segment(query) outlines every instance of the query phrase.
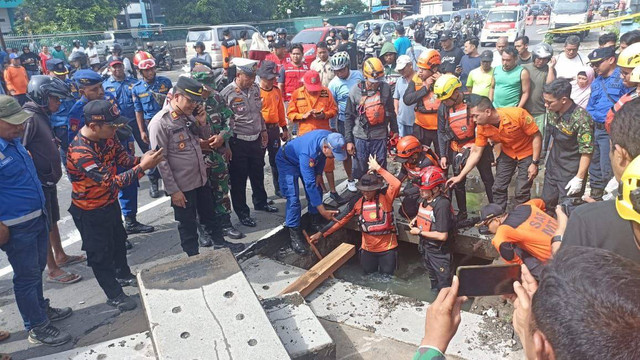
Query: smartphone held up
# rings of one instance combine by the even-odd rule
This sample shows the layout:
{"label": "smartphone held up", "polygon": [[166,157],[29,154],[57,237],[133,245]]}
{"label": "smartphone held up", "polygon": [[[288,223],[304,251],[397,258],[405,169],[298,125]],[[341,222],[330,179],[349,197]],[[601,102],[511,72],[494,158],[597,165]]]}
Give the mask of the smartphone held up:
{"label": "smartphone held up", "polygon": [[458,295],[472,297],[505,295],[514,293],[513,282],[521,280],[521,266],[517,264],[508,264],[504,265],[490,265],[468,266],[459,266],[456,273],[460,282]]}

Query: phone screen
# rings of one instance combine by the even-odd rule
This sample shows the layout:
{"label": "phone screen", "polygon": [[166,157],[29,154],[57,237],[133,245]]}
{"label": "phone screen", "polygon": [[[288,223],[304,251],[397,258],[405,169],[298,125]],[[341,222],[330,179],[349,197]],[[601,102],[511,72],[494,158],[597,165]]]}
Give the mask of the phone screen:
{"label": "phone screen", "polygon": [[513,283],[521,279],[521,267],[517,264],[511,264],[507,265],[459,266],[456,272],[460,282],[458,295],[475,297],[482,296],[491,296],[509,294],[514,294]]}

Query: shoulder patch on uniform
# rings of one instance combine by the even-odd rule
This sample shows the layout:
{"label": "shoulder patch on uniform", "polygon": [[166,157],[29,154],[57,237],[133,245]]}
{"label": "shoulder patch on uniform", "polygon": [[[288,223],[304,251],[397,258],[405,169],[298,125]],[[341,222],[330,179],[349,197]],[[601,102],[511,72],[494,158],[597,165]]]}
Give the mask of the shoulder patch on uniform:
{"label": "shoulder patch on uniform", "polygon": [[590,133],[585,133],[581,136],[581,140],[586,143],[591,142],[592,137]]}
{"label": "shoulder patch on uniform", "polygon": [[308,167],[314,167],[315,165],[316,164],[314,159],[310,158],[309,161],[308,165],[310,166]]}
{"label": "shoulder patch on uniform", "polygon": [[178,119],[179,117],[178,113],[175,111],[171,111],[171,113],[170,113],[173,120]]}
{"label": "shoulder patch on uniform", "polygon": [[525,118],[525,122],[527,125],[531,124],[534,120],[534,118],[530,115],[526,115]]}
{"label": "shoulder patch on uniform", "polygon": [[322,91],[321,89],[320,96],[321,97],[328,97],[329,95],[328,96],[328,91],[323,89]]}

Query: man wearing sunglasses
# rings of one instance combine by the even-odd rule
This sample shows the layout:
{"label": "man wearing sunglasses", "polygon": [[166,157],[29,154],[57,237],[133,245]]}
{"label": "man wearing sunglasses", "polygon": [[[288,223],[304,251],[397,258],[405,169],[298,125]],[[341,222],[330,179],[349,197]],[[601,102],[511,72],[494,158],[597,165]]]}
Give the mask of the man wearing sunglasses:
{"label": "man wearing sunglasses", "polygon": [[[67,168],[72,187],[72,204],[69,210],[80,233],[82,240],[82,248],[87,254],[87,262],[108,299],[107,304],[123,311],[132,310],[138,305],[122,291],[122,285],[138,285],[127,263],[125,242],[127,237],[117,200],[119,191],[133,183],[144,175],[144,171],[154,167],[163,160],[162,149],[149,151],[141,157],[131,156],[122,145],[116,136],[117,129],[127,124],[130,120],[121,116],[117,106],[105,100],[92,100],[84,106],[85,123],[69,146]],[[118,172],[118,168],[127,170]]]}
{"label": "man wearing sunglasses", "polygon": [[594,133],[594,150],[589,170],[591,190],[590,196],[597,200],[601,200],[608,181],[613,177],[613,173],[610,160],[608,155],[610,150],[610,140],[605,128],[605,122],[608,111],[614,106],[621,96],[630,91],[623,83],[620,68],[616,66],[616,56],[614,47],[596,48],[588,55],[590,62],[597,76],[591,85],[591,94],[586,109],[591,115],[594,121],[595,128]]}

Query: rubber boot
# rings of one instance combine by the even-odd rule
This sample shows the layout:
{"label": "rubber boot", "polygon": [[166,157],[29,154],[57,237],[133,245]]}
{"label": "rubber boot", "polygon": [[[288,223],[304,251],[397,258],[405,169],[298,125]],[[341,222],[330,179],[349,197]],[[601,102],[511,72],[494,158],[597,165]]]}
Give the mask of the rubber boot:
{"label": "rubber boot", "polygon": [[150,197],[154,198],[158,198],[162,195],[160,195],[159,186],[159,180],[157,179],[149,179],[151,184],[149,191]]}
{"label": "rubber boot", "polygon": [[291,248],[297,253],[301,255],[307,255],[308,253],[306,242],[303,238],[303,235],[299,227],[289,228],[289,231],[291,239]]}

